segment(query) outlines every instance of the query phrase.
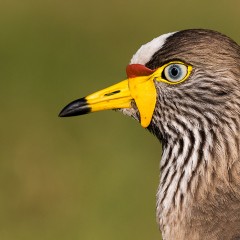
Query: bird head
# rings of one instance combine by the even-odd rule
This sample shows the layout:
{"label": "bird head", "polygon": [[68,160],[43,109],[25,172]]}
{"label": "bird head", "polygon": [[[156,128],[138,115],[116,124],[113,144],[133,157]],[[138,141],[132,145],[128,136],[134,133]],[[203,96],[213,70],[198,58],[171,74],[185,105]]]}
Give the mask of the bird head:
{"label": "bird head", "polygon": [[186,30],[162,35],[156,38],[144,45],[135,53],[126,69],[127,79],[109,87],[69,103],[58,116],[63,117],[74,116],[109,109],[117,109],[139,121],[144,128],[147,128],[160,138],[166,138],[171,129],[176,128],[176,122],[181,125],[192,124],[194,127],[209,121],[213,122],[220,118],[223,118],[223,113],[231,108],[231,103],[239,90],[240,70],[240,50],[238,45],[228,37],[217,32],[209,30],[194,29],[192,30]]}
{"label": "bird head", "polygon": [[[116,109],[134,118],[161,140],[163,144],[161,164],[161,177],[157,195],[157,215],[164,239],[210,239],[202,236],[206,233],[219,234],[229,223],[229,219],[233,219],[231,212],[232,211],[235,219],[236,209],[239,209],[240,189],[239,165],[240,145],[239,133],[240,125],[240,51],[239,45],[226,36],[211,30],[194,29],[165,34],[156,38],[144,45],[135,53],[126,69],[127,79],[112,86],[74,101],[67,105],[60,113],[60,117],[74,116],[107,109]],[[224,225],[212,233],[218,219],[224,219]],[[240,218],[238,218],[235,225],[239,226]],[[199,237],[192,237],[194,232]],[[222,237],[229,240],[231,237]]]}

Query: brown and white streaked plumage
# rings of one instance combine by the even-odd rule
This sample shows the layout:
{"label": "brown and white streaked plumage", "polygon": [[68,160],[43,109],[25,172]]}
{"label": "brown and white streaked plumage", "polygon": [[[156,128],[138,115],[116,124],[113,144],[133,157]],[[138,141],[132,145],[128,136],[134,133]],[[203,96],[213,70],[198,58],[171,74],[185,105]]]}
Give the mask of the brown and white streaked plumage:
{"label": "brown and white streaked plumage", "polygon": [[[154,76],[153,81],[156,92],[156,101],[149,123],[143,124],[144,110],[139,109],[138,100],[134,98],[133,94],[128,95],[129,107],[126,103],[109,107],[105,106],[101,109],[119,108],[125,114],[133,117],[140,122],[162,142],[162,158],[160,164],[161,176],[157,196],[157,220],[165,240],[231,239],[233,240],[240,239],[240,46],[228,37],[217,32],[209,30],[193,29],[163,35],[142,46],[132,58],[130,66],[140,65],[154,72],[160,67],[172,62],[179,62],[191,66],[192,70],[186,80],[177,84],[169,84],[164,81],[165,76],[161,76],[162,80],[157,81]],[[102,110],[93,106],[92,97],[87,97],[73,102],[63,109],[59,116],[69,116],[83,114],[88,112]],[[121,91],[116,89],[104,94],[104,98],[111,96],[110,102],[115,100]],[[106,100],[99,100],[99,95],[89,95],[102,102]]]}

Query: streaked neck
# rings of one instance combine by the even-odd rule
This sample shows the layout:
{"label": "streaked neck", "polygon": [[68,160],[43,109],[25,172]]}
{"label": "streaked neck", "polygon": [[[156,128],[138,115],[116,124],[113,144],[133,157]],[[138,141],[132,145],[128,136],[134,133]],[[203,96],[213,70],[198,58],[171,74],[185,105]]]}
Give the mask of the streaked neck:
{"label": "streaked neck", "polygon": [[[160,166],[161,172],[160,183],[157,195],[157,217],[162,231],[167,240],[176,239],[183,239],[188,240],[187,235],[192,239],[202,239],[203,234],[211,223],[204,220],[213,218],[214,225],[218,216],[210,215],[215,211],[228,212],[232,211],[225,204],[214,202],[216,199],[228,199],[229,203],[235,208],[240,208],[240,199],[239,195],[235,200],[230,199],[232,194],[240,191],[239,180],[234,173],[239,168],[238,151],[239,147],[236,142],[236,137],[232,132],[233,127],[226,126],[220,129],[216,127],[206,128],[199,128],[189,125],[183,129],[179,124],[177,134],[168,129],[171,134],[164,143],[162,157]],[[213,234],[217,235],[220,230],[216,229],[214,233],[206,235],[212,237],[208,239],[219,239]],[[224,140],[228,136],[228,143],[232,144],[232,152],[229,151],[229,146]],[[238,161],[234,169],[232,163]],[[222,230],[221,224],[217,223]],[[240,221],[240,217],[235,221]]]}

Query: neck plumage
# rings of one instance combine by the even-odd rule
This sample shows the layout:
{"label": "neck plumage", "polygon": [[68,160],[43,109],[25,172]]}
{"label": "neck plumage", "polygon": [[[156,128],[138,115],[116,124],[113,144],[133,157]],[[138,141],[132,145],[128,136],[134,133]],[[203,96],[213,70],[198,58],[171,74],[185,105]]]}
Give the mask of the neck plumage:
{"label": "neck plumage", "polygon": [[164,130],[170,134],[163,139],[163,149],[160,167],[161,173],[160,183],[157,195],[157,218],[163,235],[163,239],[169,240],[206,239],[230,239],[236,236],[240,236],[240,166],[238,157],[239,153],[238,128],[235,122],[228,123],[221,128],[217,125],[209,127],[202,125],[195,126],[181,122],[181,118],[171,126],[164,126]]}

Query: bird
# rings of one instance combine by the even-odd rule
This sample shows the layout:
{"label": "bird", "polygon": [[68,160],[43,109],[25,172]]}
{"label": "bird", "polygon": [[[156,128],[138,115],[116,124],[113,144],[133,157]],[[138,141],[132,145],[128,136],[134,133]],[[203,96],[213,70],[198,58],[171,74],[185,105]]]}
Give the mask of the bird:
{"label": "bird", "polygon": [[210,240],[235,240],[240,239],[240,47],[234,40],[219,32],[207,29],[187,29],[161,35],[140,47],[131,59],[126,68],[126,79],[109,87],[73,101],[63,108],[59,115],[61,117],[75,116],[103,110],[113,109],[133,118],[158,138],[162,145],[162,151],[160,165],[160,179],[156,197],[156,217],[162,236],[162,240],[196,240],[201,239]]}

